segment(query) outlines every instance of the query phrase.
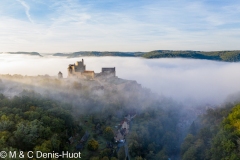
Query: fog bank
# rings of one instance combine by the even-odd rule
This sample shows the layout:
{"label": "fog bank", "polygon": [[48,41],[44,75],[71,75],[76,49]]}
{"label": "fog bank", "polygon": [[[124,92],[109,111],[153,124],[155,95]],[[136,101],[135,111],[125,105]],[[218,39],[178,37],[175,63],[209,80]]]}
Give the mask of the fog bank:
{"label": "fog bank", "polygon": [[[172,59],[152,59],[117,57],[83,57],[86,65],[86,70],[93,70],[97,73],[100,72],[102,67],[116,67],[116,73],[119,78],[135,80],[144,87],[149,88],[153,91],[161,95],[167,96],[179,101],[191,101],[203,103],[217,104],[223,102],[228,95],[240,91],[240,85],[238,85],[240,80],[240,63],[235,63],[221,62],[205,60],[183,59],[176,58]],[[43,57],[20,55],[0,54],[0,74],[13,74],[32,75],[34,76],[47,74],[55,77],[60,70],[62,72],[64,77],[67,78],[67,70],[68,64],[72,64],[83,59],[81,58],[73,58],[69,59],[65,58],[48,56]]]}

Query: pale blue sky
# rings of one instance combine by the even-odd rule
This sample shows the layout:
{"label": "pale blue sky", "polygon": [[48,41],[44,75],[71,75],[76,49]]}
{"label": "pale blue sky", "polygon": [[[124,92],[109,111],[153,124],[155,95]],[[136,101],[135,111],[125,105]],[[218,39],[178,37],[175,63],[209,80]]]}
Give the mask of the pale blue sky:
{"label": "pale blue sky", "polygon": [[0,51],[4,52],[11,51],[35,51],[48,53],[53,52],[93,51],[146,51],[166,49],[173,50],[238,50],[240,42],[240,0],[140,0],[44,0],[5,0],[0,2]]}

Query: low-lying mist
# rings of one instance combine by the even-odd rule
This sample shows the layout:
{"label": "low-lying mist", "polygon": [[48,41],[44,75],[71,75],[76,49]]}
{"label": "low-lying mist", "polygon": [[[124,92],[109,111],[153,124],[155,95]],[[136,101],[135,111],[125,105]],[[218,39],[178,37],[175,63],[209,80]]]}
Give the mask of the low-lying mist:
{"label": "low-lying mist", "polygon": [[[118,134],[116,127],[126,116],[131,115],[135,117],[132,124],[131,130],[128,134],[128,152],[133,157],[139,156],[149,159],[159,159],[164,156],[173,159],[180,159],[181,144],[188,133],[196,133],[191,130],[200,120],[198,116],[207,113],[215,113],[212,106],[229,107],[233,106],[236,100],[240,99],[238,82],[240,78],[238,71],[240,63],[229,63],[203,60],[183,59],[154,59],[111,57],[83,57],[87,70],[94,70],[96,73],[101,72],[101,67],[116,67],[116,74],[120,79],[111,77],[99,77],[94,81],[81,79],[67,78],[67,69],[68,65],[79,61],[83,58],[74,58],[70,59],[61,57],[55,57],[47,55],[43,57],[20,55],[0,54],[0,104],[1,113],[19,113],[18,108],[28,121],[30,117],[36,119],[35,115],[27,117],[28,111],[35,107],[40,108],[44,108],[42,116],[45,116],[45,112],[59,110],[60,114],[64,119],[68,119],[63,112],[65,109],[74,122],[68,123],[70,127],[74,124],[78,125],[82,130],[82,134],[88,130],[95,138],[104,138],[100,133],[108,126],[115,126],[111,129]],[[226,103],[221,104],[229,95],[231,95],[228,101],[233,102],[232,104]],[[60,70],[65,79],[58,79],[57,75]],[[121,79],[133,80],[137,81],[142,87],[132,81],[126,81]],[[101,132],[93,126],[101,125]],[[18,140],[16,134],[11,137]],[[6,142],[4,145],[8,147],[10,143]],[[12,144],[19,148],[18,143]],[[14,129],[8,132],[15,133]],[[37,76],[46,74],[50,76]],[[71,131],[72,136],[76,131]],[[65,140],[61,140],[65,145]]]}
{"label": "low-lying mist", "polygon": [[[191,102],[203,104],[207,103],[212,104],[218,104],[224,101],[228,95],[235,93],[240,91],[240,85],[238,85],[240,80],[240,71],[239,73],[240,63],[230,63],[205,60],[183,59],[176,58],[172,59],[153,59],[113,57],[83,57],[87,70],[94,70],[96,73],[101,72],[101,67],[116,67],[116,75],[120,78],[132,80],[135,80],[144,87],[149,88],[154,92],[164,96],[171,97],[175,100],[186,102]],[[68,59],[67,58],[48,56],[43,57],[20,55],[0,54],[0,74],[11,74],[32,75],[34,76],[47,74],[55,77],[60,70],[65,78],[67,77],[67,70],[68,64],[72,64],[82,59],[81,57]]]}

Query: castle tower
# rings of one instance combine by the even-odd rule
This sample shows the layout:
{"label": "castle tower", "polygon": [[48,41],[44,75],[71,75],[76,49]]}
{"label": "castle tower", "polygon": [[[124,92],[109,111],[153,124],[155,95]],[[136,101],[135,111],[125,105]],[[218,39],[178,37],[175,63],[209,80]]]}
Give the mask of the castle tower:
{"label": "castle tower", "polygon": [[84,65],[84,61],[82,58],[82,61],[78,61],[74,64],[69,64],[68,69],[68,77],[78,77],[78,78],[82,77],[82,75],[86,70],[86,65]]}
{"label": "castle tower", "polygon": [[77,61],[74,66],[75,72],[84,72],[86,69],[86,65],[84,65],[84,61],[82,58],[82,61]]}

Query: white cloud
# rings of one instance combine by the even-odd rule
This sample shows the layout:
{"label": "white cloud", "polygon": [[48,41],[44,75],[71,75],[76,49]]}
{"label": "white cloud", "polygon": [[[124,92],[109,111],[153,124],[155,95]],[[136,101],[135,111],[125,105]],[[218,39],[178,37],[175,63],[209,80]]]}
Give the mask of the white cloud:
{"label": "white cloud", "polygon": [[[37,18],[37,14],[41,9],[37,7],[40,2],[39,0],[29,1],[18,0],[25,9],[29,22],[24,21],[20,18],[7,14],[1,14],[0,19],[4,23],[0,25],[0,41],[3,45],[0,51],[28,51],[51,52],[67,52],[83,50],[93,50],[148,51],[157,49],[198,50],[224,50],[239,49],[237,44],[240,42],[238,35],[238,27],[232,23],[239,23],[240,19],[235,16],[238,12],[232,11],[233,5],[222,6],[217,9],[205,3],[206,1],[190,1],[185,0],[180,3],[179,1],[156,1],[149,3],[122,2],[121,5],[103,9],[104,4],[111,3],[106,1],[100,2],[88,2],[71,0],[65,1],[48,1],[46,5],[47,9],[42,9],[45,13],[45,19]],[[31,16],[31,14],[34,18],[34,24]],[[101,8],[96,5],[100,3]],[[32,10],[30,16],[30,5]],[[32,12],[36,10],[37,8],[38,12]]]}
{"label": "white cloud", "polygon": [[26,15],[28,19],[32,24],[33,22],[33,20],[32,20],[29,10],[30,12],[30,8],[28,4],[27,6],[27,3],[25,1],[21,0],[16,0],[24,7]]}

